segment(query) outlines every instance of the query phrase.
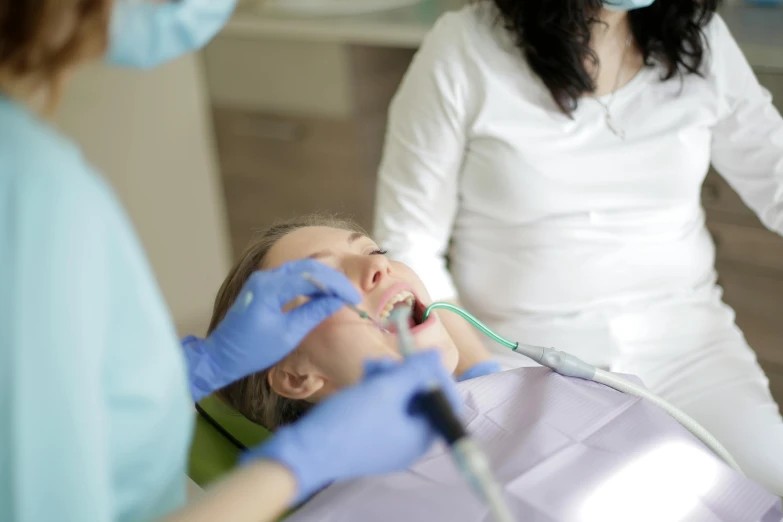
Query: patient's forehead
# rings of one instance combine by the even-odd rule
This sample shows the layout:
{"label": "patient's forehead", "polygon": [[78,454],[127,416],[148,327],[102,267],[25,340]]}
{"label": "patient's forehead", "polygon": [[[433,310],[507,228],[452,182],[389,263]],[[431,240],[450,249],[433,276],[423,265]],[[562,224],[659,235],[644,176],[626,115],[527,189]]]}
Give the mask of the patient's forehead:
{"label": "patient's forehead", "polygon": [[356,250],[357,248],[372,242],[369,238],[363,236],[350,242],[348,241],[357,234],[353,231],[321,226],[313,226],[296,229],[279,240],[270,250],[267,256],[265,265],[269,268],[277,267],[287,262],[306,258],[325,251],[332,251],[337,253]]}

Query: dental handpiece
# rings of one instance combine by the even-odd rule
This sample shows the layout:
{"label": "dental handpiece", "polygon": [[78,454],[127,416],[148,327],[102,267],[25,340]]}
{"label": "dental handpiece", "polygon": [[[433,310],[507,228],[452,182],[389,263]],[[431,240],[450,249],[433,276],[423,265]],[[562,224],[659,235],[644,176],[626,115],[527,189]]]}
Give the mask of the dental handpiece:
{"label": "dental handpiece", "polygon": [[[458,469],[481,499],[486,503],[496,522],[514,522],[514,518],[503,497],[501,488],[492,474],[488,460],[478,445],[469,434],[452,407],[444,392],[436,383],[432,383],[429,389],[419,394],[414,400],[413,407],[424,415],[435,429],[447,442]],[[407,306],[394,308],[388,321],[395,325],[401,354],[406,358],[415,352],[415,343],[409,327],[412,308]]]}

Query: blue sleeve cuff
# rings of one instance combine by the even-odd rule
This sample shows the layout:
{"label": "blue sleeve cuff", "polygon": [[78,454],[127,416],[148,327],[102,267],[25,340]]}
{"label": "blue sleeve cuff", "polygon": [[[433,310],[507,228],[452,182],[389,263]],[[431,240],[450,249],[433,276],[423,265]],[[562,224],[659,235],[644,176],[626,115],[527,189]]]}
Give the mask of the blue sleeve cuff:
{"label": "blue sleeve cuff", "polygon": [[189,387],[193,401],[197,403],[202,399],[221,387],[216,374],[209,361],[209,358],[204,349],[204,340],[194,336],[189,336],[181,340],[181,344],[187,367],[187,371]]}
{"label": "blue sleeve cuff", "polygon": [[493,360],[488,360],[477,364],[470,368],[458,378],[458,382],[461,382],[480,377],[500,372],[501,368],[499,363]]}

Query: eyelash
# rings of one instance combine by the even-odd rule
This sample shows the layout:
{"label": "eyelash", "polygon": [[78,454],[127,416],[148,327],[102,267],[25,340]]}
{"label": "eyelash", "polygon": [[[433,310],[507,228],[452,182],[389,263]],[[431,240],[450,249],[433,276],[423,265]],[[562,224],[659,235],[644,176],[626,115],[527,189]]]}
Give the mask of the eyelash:
{"label": "eyelash", "polygon": [[369,254],[372,255],[385,255],[389,252],[387,250],[381,249],[376,249]]}

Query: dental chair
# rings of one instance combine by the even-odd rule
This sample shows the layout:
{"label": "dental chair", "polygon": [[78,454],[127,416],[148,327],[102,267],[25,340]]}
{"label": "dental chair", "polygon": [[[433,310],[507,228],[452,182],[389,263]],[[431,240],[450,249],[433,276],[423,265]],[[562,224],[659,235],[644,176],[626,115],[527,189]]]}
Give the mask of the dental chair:
{"label": "dental chair", "polygon": [[257,446],[270,437],[271,433],[264,428],[248,420],[213,396],[208,396],[197,405],[196,427],[193,441],[191,445],[188,476],[197,484],[203,488],[221,478],[234,468],[241,453],[245,448]]}

